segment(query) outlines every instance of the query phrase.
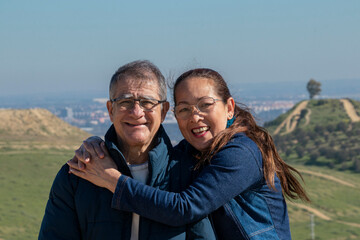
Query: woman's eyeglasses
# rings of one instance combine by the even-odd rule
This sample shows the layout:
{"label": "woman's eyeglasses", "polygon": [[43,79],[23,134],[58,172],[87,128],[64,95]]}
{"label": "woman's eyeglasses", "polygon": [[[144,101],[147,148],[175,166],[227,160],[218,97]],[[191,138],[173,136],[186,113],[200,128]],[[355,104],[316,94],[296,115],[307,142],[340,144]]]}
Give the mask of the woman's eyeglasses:
{"label": "woman's eyeglasses", "polygon": [[199,100],[196,105],[184,104],[182,103],[174,107],[174,110],[175,116],[184,120],[188,119],[193,113],[193,112],[194,107],[197,111],[204,113],[207,113],[211,111],[213,108],[216,101],[222,101],[219,99],[215,99],[211,97],[204,97]]}

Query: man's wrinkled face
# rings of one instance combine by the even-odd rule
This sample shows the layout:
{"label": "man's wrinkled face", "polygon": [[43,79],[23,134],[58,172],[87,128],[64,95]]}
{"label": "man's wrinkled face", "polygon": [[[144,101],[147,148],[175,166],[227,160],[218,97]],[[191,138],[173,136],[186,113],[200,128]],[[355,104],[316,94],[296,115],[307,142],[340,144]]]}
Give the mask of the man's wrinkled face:
{"label": "man's wrinkled face", "polygon": [[[116,102],[107,101],[107,106],[110,118],[114,125],[117,135],[118,141],[121,141],[125,147],[138,147],[145,149],[150,145],[161,124],[164,120],[169,106],[168,102],[156,105],[155,107],[150,110],[146,111],[140,107],[139,102],[135,102],[134,108],[128,109],[120,109]],[[138,79],[130,77],[121,80],[120,79],[114,87],[113,96],[115,98],[140,99],[149,99],[164,100],[160,99],[158,85],[156,80],[146,79]]]}

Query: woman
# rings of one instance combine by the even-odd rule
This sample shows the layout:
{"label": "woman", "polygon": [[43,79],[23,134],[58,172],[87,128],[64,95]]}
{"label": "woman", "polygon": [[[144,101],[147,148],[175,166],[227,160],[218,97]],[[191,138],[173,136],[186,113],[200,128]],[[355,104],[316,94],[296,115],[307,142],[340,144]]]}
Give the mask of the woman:
{"label": "woman", "polygon": [[[173,92],[175,105],[174,112],[180,129],[185,139],[176,147],[177,155],[184,165],[184,175],[188,174],[189,166],[195,165],[195,169],[189,177],[191,182],[187,189],[180,193],[173,193],[159,190],[142,184],[130,178],[120,174],[117,182],[108,177],[110,171],[103,169],[79,169],[76,163],[70,162],[71,172],[100,186],[105,187],[114,193],[112,206],[120,210],[135,212],[145,217],[171,225],[182,225],[199,219],[211,213],[213,224],[219,239],[291,239],[286,203],[284,199],[284,195],[292,199],[299,198],[306,201],[310,201],[304,190],[296,179],[292,172],[299,174],[295,169],[287,165],[280,157],[277,152],[272,139],[265,129],[258,126],[250,112],[236,105],[223,78],[216,71],[209,69],[195,69],[184,73],[176,81]],[[107,157],[101,161],[112,161]]]}

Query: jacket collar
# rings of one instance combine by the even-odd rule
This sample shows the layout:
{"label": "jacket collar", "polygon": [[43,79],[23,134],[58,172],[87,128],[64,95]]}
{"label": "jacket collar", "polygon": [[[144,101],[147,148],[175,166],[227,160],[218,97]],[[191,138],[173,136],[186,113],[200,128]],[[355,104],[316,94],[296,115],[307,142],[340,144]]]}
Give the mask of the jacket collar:
{"label": "jacket collar", "polygon": [[[149,176],[148,185],[153,185],[156,180],[158,175],[165,169],[168,164],[169,156],[171,156],[173,149],[171,142],[162,125],[160,127],[157,133],[154,138],[154,141],[156,141],[155,146],[152,150],[149,151]],[[112,125],[108,130],[105,136],[105,142],[111,156],[114,160],[118,167],[121,173],[126,175],[131,176],[131,174],[123,154],[118,147],[121,143],[117,141],[117,137],[114,125]]]}
{"label": "jacket collar", "polygon": [[200,154],[200,151],[198,150],[194,147],[185,139],[184,139],[178,144],[182,146],[180,147],[185,150],[183,151],[186,151],[190,156],[194,156]]}

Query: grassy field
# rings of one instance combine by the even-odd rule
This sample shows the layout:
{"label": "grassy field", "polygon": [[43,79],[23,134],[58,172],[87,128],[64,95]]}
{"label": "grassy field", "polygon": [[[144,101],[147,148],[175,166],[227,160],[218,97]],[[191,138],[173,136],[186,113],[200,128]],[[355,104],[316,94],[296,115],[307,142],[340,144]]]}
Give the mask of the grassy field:
{"label": "grassy field", "polygon": [[65,163],[73,155],[73,151],[55,150],[47,150],[25,151],[16,152],[12,150],[8,151],[1,150],[0,153],[0,218],[0,239],[9,240],[37,239],[37,237],[51,185],[54,178],[61,165]]}
{"label": "grassy field", "polygon": [[[306,182],[305,186],[313,203],[306,205],[297,201],[299,205],[295,205],[289,202],[289,212],[292,235],[295,240],[311,239],[310,215],[314,214],[315,227],[314,227],[316,239],[360,239],[360,174],[336,171],[324,168],[298,165],[296,168],[301,171]],[[311,209],[306,209],[308,207]]]}
{"label": "grassy field", "polygon": [[[73,155],[73,151],[49,150],[23,150],[18,152],[1,150],[0,155],[0,240],[36,239],[44,212],[45,207],[51,185],[58,169]],[[311,205],[304,205],[299,202],[289,204],[289,213],[293,239],[298,240],[310,239],[310,215],[314,213],[316,239],[334,240],[339,239],[360,239],[360,174],[330,170],[321,168],[298,165],[296,167],[302,171],[306,182],[306,188],[313,202]]]}

